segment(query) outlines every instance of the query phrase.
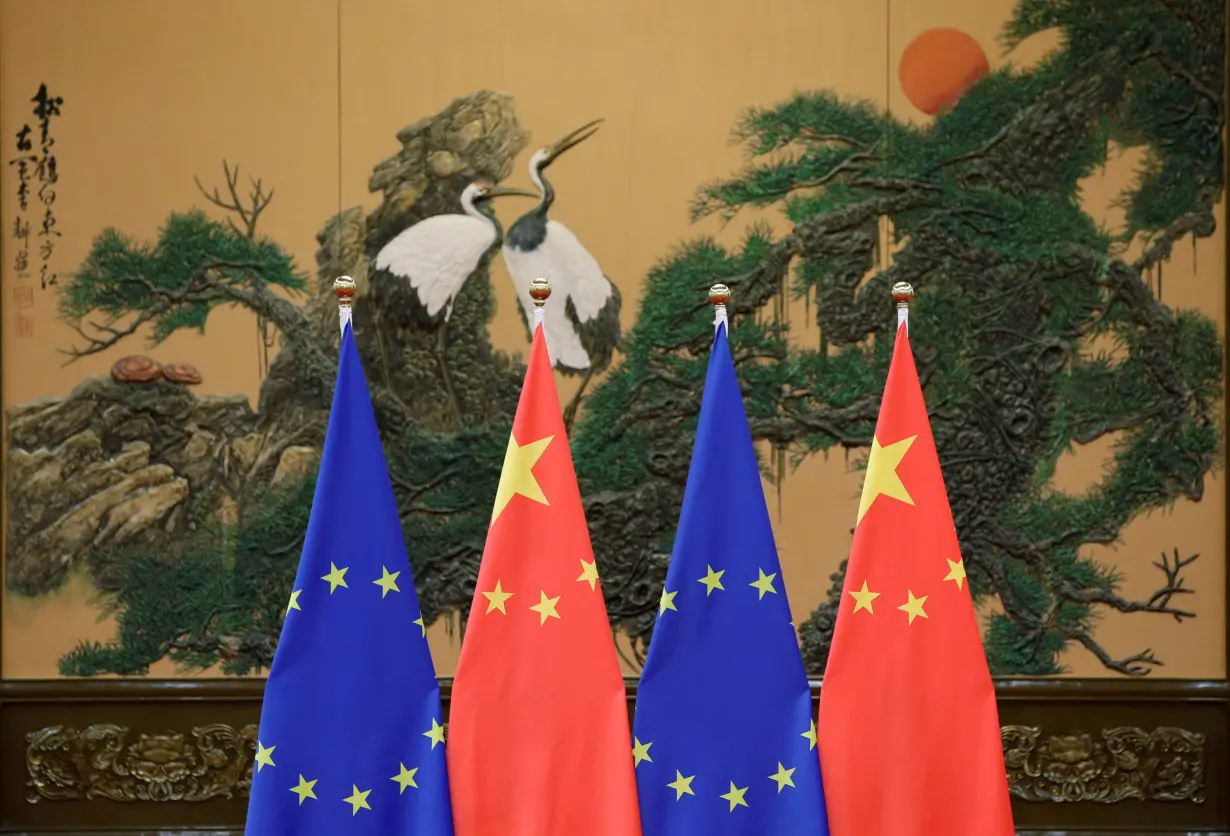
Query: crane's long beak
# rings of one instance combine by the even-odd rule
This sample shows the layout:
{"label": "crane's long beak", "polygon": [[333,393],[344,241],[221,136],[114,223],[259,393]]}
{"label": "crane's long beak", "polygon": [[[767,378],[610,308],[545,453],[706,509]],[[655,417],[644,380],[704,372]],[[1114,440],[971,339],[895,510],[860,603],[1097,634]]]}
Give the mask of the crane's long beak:
{"label": "crane's long beak", "polygon": [[484,197],[489,198],[504,196],[523,196],[537,199],[541,196],[537,193],[513,187],[493,186],[485,191]]}
{"label": "crane's long beak", "polygon": [[593,135],[604,120],[600,118],[586,124],[564,136],[548,147],[545,163],[550,163],[565,151],[573,147]]}

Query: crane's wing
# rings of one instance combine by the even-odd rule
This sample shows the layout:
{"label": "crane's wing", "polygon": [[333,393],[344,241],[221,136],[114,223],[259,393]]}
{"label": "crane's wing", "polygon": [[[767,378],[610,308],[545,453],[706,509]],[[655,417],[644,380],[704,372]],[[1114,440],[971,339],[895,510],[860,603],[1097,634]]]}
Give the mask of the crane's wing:
{"label": "crane's wing", "polygon": [[477,267],[483,255],[496,241],[496,233],[491,224],[469,215],[447,214],[429,217],[403,231],[385,245],[377,255],[375,265],[409,281],[430,316],[434,316],[455,298],[467,278]]}
{"label": "crane's wing", "polygon": [[612,294],[613,286],[604,274],[598,262],[567,227],[555,220],[548,220],[546,239],[539,249],[547,253],[549,261],[554,265],[556,274],[543,276],[551,280],[553,288],[558,287],[566,292],[571,299],[578,318],[583,324],[598,316]]}
{"label": "crane's wing", "polygon": [[532,321],[534,308],[529,293],[532,280],[539,277],[549,279],[552,289],[552,300],[544,307],[544,327],[549,357],[553,366],[561,365],[571,369],[584,370],[590,366],[590,358],[566,312],[569,282],[564,272],[552,266],[550,253],[546,251],[550,239],[538,248],[530,251],[519,250],[506,244],[502,249],[507,268],[516,288],[517,296],[526,315],[527,324]]}

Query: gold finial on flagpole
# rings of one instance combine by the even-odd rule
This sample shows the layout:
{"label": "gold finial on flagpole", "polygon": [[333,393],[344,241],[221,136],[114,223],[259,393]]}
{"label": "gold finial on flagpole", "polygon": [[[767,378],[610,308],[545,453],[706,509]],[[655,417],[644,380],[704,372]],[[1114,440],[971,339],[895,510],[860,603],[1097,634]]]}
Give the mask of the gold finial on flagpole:
{"label": "gold finial on flagpole", "polygon": [[908,323],[908,317],[910,304],[916,294],[912,285],[906,282],[897,282],[892,287],[892,295],[896,305],[898,313],[898,329]]}
{"label": "gold finial on flagpole", "polygon": [[351,307],[353,298],[356,291],[356,284],[352,278],[348,276],[341,276],[334,281],[334,290],[340,307],[347,308]]}
{"label": "gold finial on flagpole", "polygon": [[351,321],[353,298],[356,292],[356,283],[350,276],[341,276],[334,280],[334,291],[338,301],[340,325],[343,333],[347,324]]}
{"label": "gold finial on flagpole", "polygon": [[710,304],[714,307],[715,315],[714,325],[715,329],[723,323],[728,323],[727,307],[732,297],[731,289],[726,285],[721,282],[710,287],[709,298]]}
{"label": "gold finial on flagpole", "polygon": [[534,305],[533,317],[531,330],[536,331],[539,325],[543,323],[544,313],[543,308],[552,293],[550,283],[546,278],[538,277],[531,281],[529,293]]}
{"label": "gold finial on flagpole", "polygon": [[551,295],[552,291],[548,280],[540,277],[532,280],[530,287],[529,294],[536,308],[542,308]]}

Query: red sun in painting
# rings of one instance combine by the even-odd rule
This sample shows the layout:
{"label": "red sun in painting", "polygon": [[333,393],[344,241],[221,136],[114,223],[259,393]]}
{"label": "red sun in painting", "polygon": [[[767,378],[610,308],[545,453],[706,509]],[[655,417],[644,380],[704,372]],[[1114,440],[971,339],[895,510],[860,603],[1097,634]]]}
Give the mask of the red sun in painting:
{"label": "red sun in painting", "polygon": [[933,115],[954,103],[962,93],[989,71],[989,62],[985,52],[975,39],[966,33],[952,28],[935,28],[920,33],[906,48],[899,64],[899,80],[904,94],[913,105],[925,113]]}

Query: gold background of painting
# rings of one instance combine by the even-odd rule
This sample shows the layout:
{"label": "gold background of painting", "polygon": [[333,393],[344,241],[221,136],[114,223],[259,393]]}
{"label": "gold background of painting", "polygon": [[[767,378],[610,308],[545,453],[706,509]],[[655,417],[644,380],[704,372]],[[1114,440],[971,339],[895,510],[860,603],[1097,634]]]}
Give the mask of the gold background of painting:
{"label": "gold background of painting", "polygon": [[[61,178],[55,210],[62,235],[51,267],[70,274],[105,225],[149,241],[170,212],[205,205],[192,180],[221,185],[223,157],[277,190],[259,228],[293,254],[300,270],[314,271],[315,234],[339,208],[339,173],[342,206],[379,204],[365,186],[373,165],[398,149],[394,133],[479,87],[510,92],[533,139],[508,183],[528,187],[525,164],[532,149],[595,117],[607,119],[599,134],[551,169],[559,196],[552,213],[578,234],[624,293],[623,327],[635,321],[641,280],[648,268],[686,237],[709,233],[731,243],[740,239],[748,214],[723,230],[715,218],[692,226],[685,209],[697,186],[739,168],[743,154],[726,139],[744,108],[771,105],[799,89],[829,89],[885,104],[900,118],[927,121],[900,92],[895,67],[909,40],[931,26],[958,26],[981,42],[994,67],[1035,62],[1057,40],[1043,34],[1005,56],[996,40],[1013,0],[917,0],[888,7],[854,0],[793,0],[578,3],[573,0],[470,0],[462,14],[451,4],[379,0],[342,0],[340,20],[336,0],[107,0],[0,0],[1,127],[6,162],[14,153],[12,135],[30,117],[27,102],[42,82],[65,99],[63,115],[52,123]],[[1199,678],[1225,677],[1225,556],[1224,481],[1210,476],[1204,500],[1135,520],[1118,546],[1090,548],[1090,555],[1121,570],[1125,597],[1148,596],[1161,574],[1149,564],[1174,548],[1202,556],[1184,572],[1197,618],[1182,624],[1164,616],[1103,612],[1096,638],[1115,657],[1149,647],[1166,663],[1154,675]],[[255,316],[227,307],[212,313],[205,335],[178,333],[154,350],[137,340],[65,367],[58,350],[71,344],[75,334],[56,318],[56,296],[38,290],[35,266],[33,308],[16,307],[10,239],[3,240],[3,397],[6,405],[66,394],[87,374],[104,374],[122,354],[149,353],[161,361],[190,361],[204,373],[199,393],[258,395]],[[840,455],[811,458],[787,479],[781,497],[766,483],[793,614],[801,622],[823,598],[848,545],[861,477]],[[57,676],[57,659],[83,639],[110,640],[115,623],[100,616],[89,580],[78,572],[59,591],[34,599],[5,594],[0,674],[9,679]],[[1185,240],[1166,267],[1165,302],[1199,309],[1225,329],[1224,232],[1195,248]],[[1087,209],[1114,229],[1122,218],[1110,205],[1140,160],[1134,152],[1112,162],[1084,191]],[[500,309],[490,327],[495,346],[525,353],[528,346],[502,262],[495,260],[492,276]],[[1055,487],[1078,492],[1097,480],[1112,445],[1107,440],[1081,449],[1061,461]],[[459,647],[439,622],[428,632],[438,672],[451,674]],[[1085,649],[1073,646],[1061,661],[1077,676],[1113,676]],[[16,215],[16,173],[6,164],[0,179],[6,237]],[[796,305],[792,323],[800,343],[816,345],[815,327]],[[526,208],[520,200],[499,206],[505,225]],[[17,317],[27,317],[33,336],[18,337]],[[178,676],[165,661],[151,675]],[[338,136],[340,30],[341,147]]]}

